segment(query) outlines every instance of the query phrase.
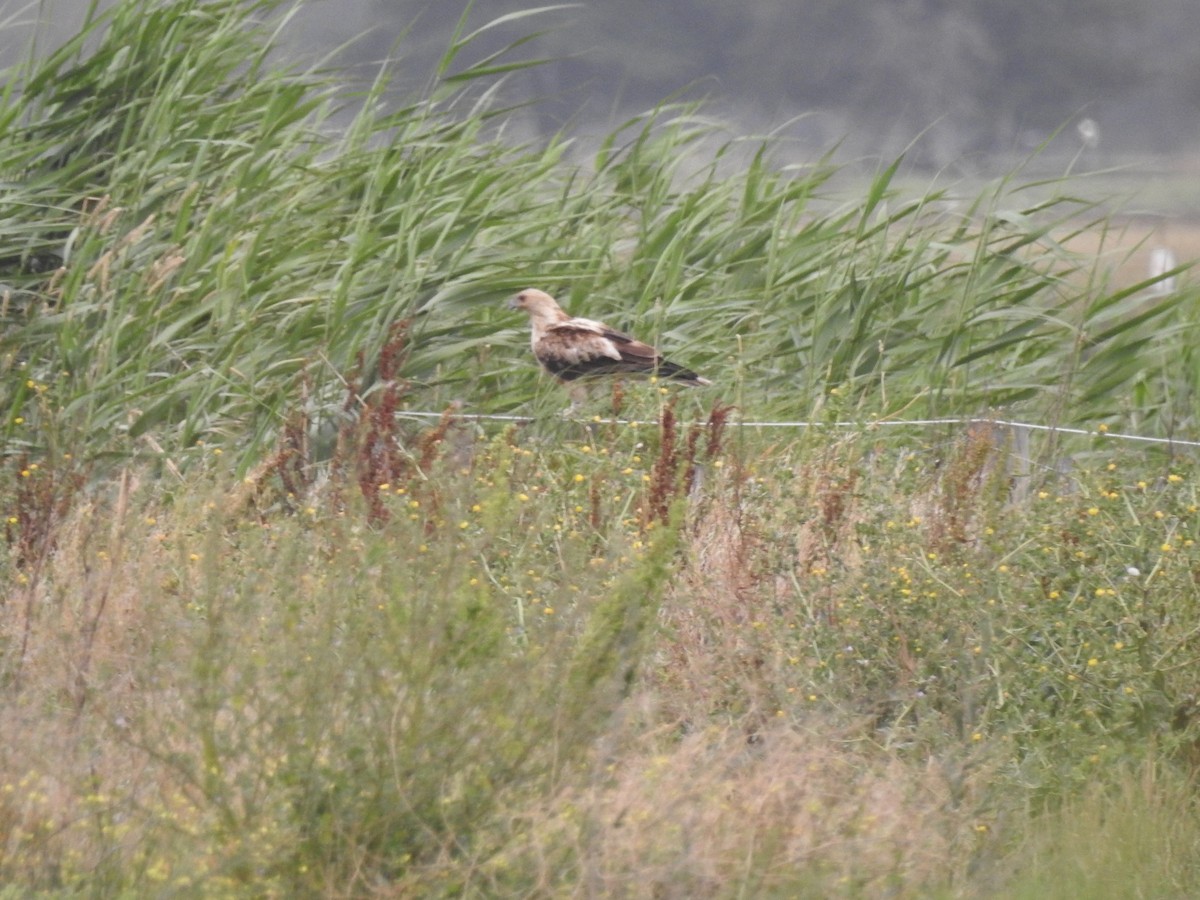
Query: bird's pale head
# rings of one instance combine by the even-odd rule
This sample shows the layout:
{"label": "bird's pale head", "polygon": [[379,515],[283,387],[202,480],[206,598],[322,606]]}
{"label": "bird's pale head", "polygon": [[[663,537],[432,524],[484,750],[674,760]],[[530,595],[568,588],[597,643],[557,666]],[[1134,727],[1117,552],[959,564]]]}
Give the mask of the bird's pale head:
{"label": "bird's pale head", "polygon": [[507,304],[510,309],[523,310],[535,319],[553,319],[566,317],[554,298],[545,292],[537,289],[528,288],[521,291],[512,297]]}

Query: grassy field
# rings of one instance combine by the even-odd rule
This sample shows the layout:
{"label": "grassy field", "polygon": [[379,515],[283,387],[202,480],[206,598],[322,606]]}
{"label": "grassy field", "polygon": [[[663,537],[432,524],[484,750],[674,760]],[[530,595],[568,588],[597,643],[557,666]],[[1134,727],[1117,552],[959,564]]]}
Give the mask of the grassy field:
{"label": "grassy field", "polygon": [[1200,258],[1200,222],[1176,218],[1131,217],[1113,219],[1108,233],[1091,231],[1075,236],[1071,244],[1071,251],[1111,261],[1112,283],[1127,286],[1147,279],[1156,272],[1156,254],[1164,250],[1169,251],[1177,265],[1190,265]]}
{"label": "grassy field", "polygon": [[[899,189],[887,167],[851,198],[828,190],[836,165],[777,168],[767,144],[743,167],[697,156],[714,132],[695,110],[663,109],[618,131],[587,165],[569,162],[567,139],[529,148],[507,143],[501,79],[520,56],[474,57],[474,21],[464,24],[424,96],[395,108],[383,73],[349,126],[332,126],[342,94],[335,74],[282,70],[270,52],[275,4],[124,1],[58,54],[10,74],[0,108],[5,215],[0,217],[3,594],[0,618],[0,896],[1192,897],[1200,893],[1200,815],[1193,781],[1200,758],[1200,474],[1193,447],[1124,441],[1123,432],[1196,440],[1196,292],[1183,271],[1173,292],[1145,276],[1139,252],[1182,233],[1142,235],[1075,196],[1071,184],[1001,179],[964,205]],[[501,302],[526,285],[554,290],[571,310],[634,328],[716,383],[699,391],[642,382],[598,388],[580,420],[562,418],[566,396],[534,370],[523,324]],[[994,418],[1076,427],[1086,433],[1014,431]],[[974,424],[891,425],[933,415]]]}

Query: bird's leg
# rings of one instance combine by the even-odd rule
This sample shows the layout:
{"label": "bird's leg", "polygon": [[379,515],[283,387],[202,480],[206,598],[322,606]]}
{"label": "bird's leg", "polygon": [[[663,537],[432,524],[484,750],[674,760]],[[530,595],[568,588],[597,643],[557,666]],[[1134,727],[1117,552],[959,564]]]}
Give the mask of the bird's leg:
{"label": "bird's leg", "polygon": [[569,406],[564,412],[564,417],[570,418],[580,415],[583,407],[588,397],[588,392],[585,385],[577,382],[568,385],[567,389],[568,395],[572,401]]}

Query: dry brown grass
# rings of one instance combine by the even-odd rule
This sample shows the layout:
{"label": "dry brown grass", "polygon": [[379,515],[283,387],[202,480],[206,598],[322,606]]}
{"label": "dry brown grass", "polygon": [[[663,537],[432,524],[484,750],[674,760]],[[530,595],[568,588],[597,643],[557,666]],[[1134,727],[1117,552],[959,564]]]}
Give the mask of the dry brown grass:
{"label": "dry brown grass", "polygon": [[[630,477],[609,544],[581,533],[612,510],[580,481],[565,521],[560,503],[536,504],[543,485],[573,479],[584,463],[530,452],[528,468],[512,466],[513,436],[477,450],[492,462],[473,475],[438,469],[444,504],[414,503],[412,493],[387,496],[389,517],[375,518],[371,496],[354,496],[355,476],[319,516],[302,504],[265,504],[250,521],[229,518],[223,485],[204,481],[166,496],[130,480],[82,494],[54,530],[53,551],[0,619],[6,647],[29,635],[20,688],[0,702],[1,871],[31,887],[90,884],[286,896],[298,886],[323,896],[472,895],[682,897],[990,897],[1013,886],[1012,853],[1030,855],[1050,880],[1082,852],[1045,834],[1034,814],[1072,795],[1054,784],[1035,797],[1037,765],[1098,773],[1120,734],[1042,737],[1062,716],[1035,717],[1048,685],[1065,698],[1086,660],[1059,679],[1018,669],[993,633],[1027,634],[1002,608],[1049,606],[1046,589],[1009,587],[994,608],[999,571],[985,535],[1006,521],[1004,445],[990,429],[970,429],[929,449],[936,463],[899,477],[912,457],[861,439],[711,457],[683,431],[662,497],[691,505],[684,522],[644,519],[645,483]],[[551,640],[576,634],[585,620],[554,629],[623,591],[641,597],[672,574],[643,654],[598,692],[555,708],[544,685],[574,680]],[[414,588],[404,574],[479,527],[477,551],[508,583],[495,593],[462,576],[469,558],[453,552]],[[410,738],[409,681],[423,681],[452,712],[429,740]],[[678,530],[662,580],[621,584],[644,542]],[[1159,860],[1153,883],[1187,882],[1186,854],[1163,844],[1149,816],[1139,838]],[[399,677],[393,661],[424,621],[436,639]],[[406,844],[389,815],[423,790],[428,798]],[[527,585],[538,585],[519,634],[497,619]],[[466,749],[476,782],[437,770],[437,758]],[[1107,829],[1105,794],[1097,792],[1078,840]],[[1127,662],[1090,634],[1097,670]],[[1097,513],[1060,512],[1057,529],[1108,521]],[[503,504],[514,516],[485,534],[484,507]],[[1192,806],[1173,793],[1183,837],[1193,839]],[[451,819],[457,804],[474,798],[487,813]],[[596,478],[623,470],[624,458],[596,460]],[[575,553],[567,536],[542,544],[564,522],[583,542]],[[511,777],[511,760],[540,760],[529,777]],[[702,487],[688,493],[690,464],[706,466]],[[497,633],[487,648],[470,643],[492,620]],[[556,730],[574,708],[588,727]],[[1005,709],[994,704],[995,672],[1004,677]],[[447,523],[415,513],[455,508]],[[560,571],[583,589],[572,595],[556,580]],[[373,758],[379,723],[393,731]],[[619,621],[617,649],[634,644]],[[1129,500],[1163,506],[1139,489]],[[602,638],[598,617],[585,630]],[[513,480],[486,483],[495,470]]]}
{"label": "dry brown grass", "polygon": [[[564,790],[545,805],[519,813],[525,838],[484,869],[499,887],[510,868],[533,873],[544,895],[676,898],[729,896],[735,884],[744,896],[925,896],[961,882],[985,833],[974,815],[985,776],[962,777],[958,770],[932,760],[919,766],[878,750],[855,730],[813,718],[800,727],[779,724],[748,738],[738,727],[709,727],[678,739],[658,733],[600,761],[589,785]],[[565,851],[573,867],[560,868]]]}
{"label": "dry brown grass", "polygon": [[[98,872],[113,863],[114,842],[130,852],[124,863],[135,864],[140,855],[134,848],[146,838],[143,828],[130,813],[156,796],[163,784],[158,766],[120,741],[131,717],[151,707],[153,715],[169,719],[177,705],[144,682],[145,660],[163,649],[153,647],[163,619],[171,617],[170,585],[163,583],[157,523],[133,519],[126,504],[127,481],[110,499],[96,498],[79,503],[56,531],[57,550],[41,561],[41,577],[20,586],[31,611],[28,620],[12,615],[0,619],[5,643],[12,645],[16,629],[28,630],[28,651],[20,662],[20,686],[0,708],[0,729],[8,737],[0,754],[0,820],[26,874],[41,870],[48,879],[76,871]],[[0,850],[0,865],[14,866],[18,858]],[[123,819],[124,827],[114,830],[113,821]]]}

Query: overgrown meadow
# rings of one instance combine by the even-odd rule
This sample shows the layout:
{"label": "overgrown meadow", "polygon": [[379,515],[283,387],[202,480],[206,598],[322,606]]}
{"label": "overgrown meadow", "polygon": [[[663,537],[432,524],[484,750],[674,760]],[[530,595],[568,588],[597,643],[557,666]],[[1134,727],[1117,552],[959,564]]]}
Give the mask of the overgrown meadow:
{"label": "overgrown meadow", "polygon": [[[1195,896],[1200,890],[1200,823],[1192,778],[1200,758],[1200,474],[1191,447],[1123,442],[1121,432],[1196,439],[1197,295],[1182,272],[1178,291],[1111,280],[1110,221],[1061,182],[1010,176],[983,191],[895,189],[900,160],[863,179],[825,158],[795,165],[773,140],[730,139],[693,109],[659,109],[586,150],[566,137],[522,141],[522,110],[505,93],[537,11],[481,25],[469,10],[423,94],[400,104],[387,86],[404,53],[357,93],[335,71],[288,69],[274,49],[288,8],[267,3],[123,0],[66,46],[6,73],[0,104],[0,427],[4,428],[0,499],[8,549],[0,560],[0,896]],[[562,390],[538,374],[506,296],[528,285],[553,291],[570,310],[635,330],[716,383],[698,391],[645,382],[596,386],[585,416],[565,419]],[[1015,419],[1083,430],[1033,433],[995,423]],[[893,428],[894,421],[932,418],[974,422]],[[1081,234],[1100,254],[1070,253]]]}

